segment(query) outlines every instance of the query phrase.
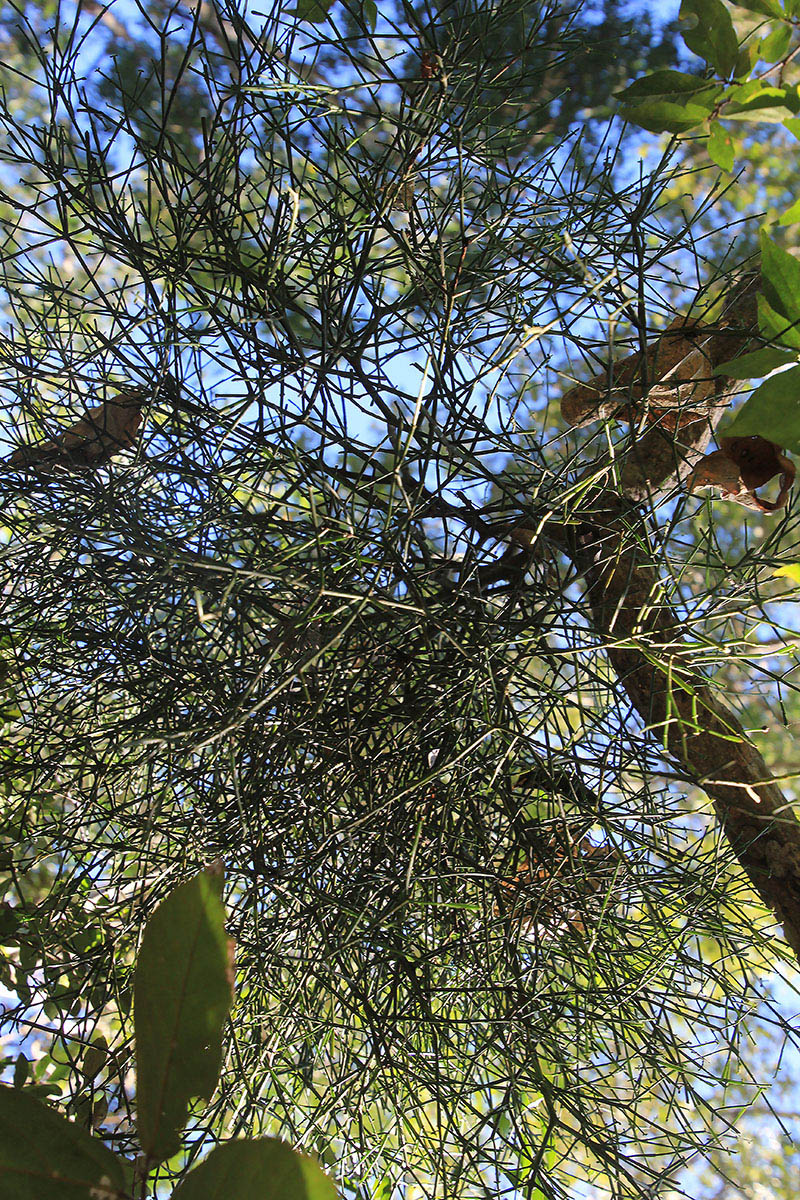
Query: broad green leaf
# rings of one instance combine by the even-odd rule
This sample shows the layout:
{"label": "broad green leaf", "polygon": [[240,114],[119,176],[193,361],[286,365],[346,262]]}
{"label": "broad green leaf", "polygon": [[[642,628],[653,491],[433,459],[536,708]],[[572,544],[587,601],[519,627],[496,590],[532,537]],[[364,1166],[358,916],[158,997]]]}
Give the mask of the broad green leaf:
{"label": "broad green leaf", "polygon": [[87,1049],[82,1064],[82,1073],[86,1079],[93,1079],[104,1067],[108,1059],[108,1048],[105,1036],[99,1035]]}
{"label": "broad green leaf", "polygon": [[785,108],[780,104],[765,104],[761,108],[754,107],[736,110],[736,112],[730,113],[726,112],[722,113],[722,119],[728,121],[762,121],[770,125],[782,125],[792,117],[792,109]]}
{"label": "broad green leaf", "polygon": [[784,13],[779,0],[736,0],[737,6],[751,12],[755,12],[774,17],[782,17]]}
{"label": "broad green leaf", "polygon": [[771,308],[794,323],[800,321],[800,261],[779,246],[762,231],[761,236],[761,265],[764,294]]}
{"label": "broad green leaf", "polygon": [[778,224],[782,226],[792,224],[800,221],[800,198],[778,219]]}
{"label": "broad green leaf", "polygon": [[771,306],[764,295],[759,295],[757,299],[759,327],[760,332],[767,341],[776,342],[800,351],[800,328],[775,311]]}
{"label": "broad green leaf", "polygon": [[749,75],[753,67],[758,60],[758,55],[757,46],[751,43],[751,45],[740,47],[733,73],[734,79],[743,79]]}
{"label": "broad green leaf", "polygon": [[769,378],[754,392],[736,416],[726,431],[726,436],[747,436],[756,434],[776,443],[794,453],[800,453],[800,366],[796,366]]}
{"label": "broad green leaf", "polygon": [[792,117],[796,109],[797,99],[794,89],[769,86],[758,80],[752,80],[736,86],[727,93],[721,112],[722,119],[741,120],[770,121],[780,123]]}
{"label": "broad green leaf", "polygon": [[713,375],[717,376],[722,375],[736,379],[761,378],[777,368],[788,365],[797,361],[797,355],[774,347],[764,347],[750,353],[741,355],[734,359],[721,364],[714,369]]}
{"label": "broad green leaf", "polygon": [[126,1196],[126,1163],[84,1129],[33,1097],[25,1090],[0,1086],[0,1200],[114,1200]]}
{"label": "broad green leaf", "polygon": [[735,161],[735,154],[733,140],[730,134],[722,127],[718,121],[713,121],[711,125],[707,145],[707,151],[712,161],[722,170],[726,172],[731,172]]}
{"label": "broad green leaf", "polygon": [[688,97],[693,94],[708,92],[717,94],[723,86],[696,75],[669,69],[662,69],[641,77],[614,95],[617,99],[629,101],[655,97],[673,98]]}
{"label": "broad green leaf", "polygon": [[333,5],[334,0],[298,0],[292,14],[298,19],[307,21],[311,23],[320,23],[326,20],[329,11]]}
{"label": "broad green leaf", "polygon": [[134,1023],[137,1064],[137,1111],[139,1139],[144,1152],[152,1161],[161,1161],[179,1150],[179,1132],[186,1120],[188,1105],[194,1097],[211,1098],[220,1071],[222,1030],[232,999],[232,969],[230,944],[225,933],[220,876],[209,870],[182,884],[158,907],[146,927],[134,977]]}
{"label": "broad green leaf", "polygon": [[621,118],[654,133],[668,132],[674,134],[684,133],[701,125],[707,120],[709,109],[695,104],[680,104],[664,100],[656,99],[643,101],[633,105],[626,105],[622,107],[619,114]]}
{"label": "broad green leaf", "polygon": [[271,1138],[251,1140],[234,1140],[215,1148],[202,1162],[189,1173],[174,1192],[172,1200],[263,1200],[336,1200],[337,1192],[333,1183],[312,1159],[298,1153],[285,1143]]}
{"label": "broad green leaf", "polygon": [[786,577],[796,584],[800,585],[800,564],[794,563],[787,564],[777,569],[775,573],[777,577]]}
{"label": "broad green leaf", "polygon": [[783,58],[787,51],[791,42],[793,34],[793,27],[788,22],[781,22],[771,33],[759,42],[759,55],[766,62],[772,64]]}
{"label": "broad green leaf", "polygon": [[679,13],[681,20],[693,20],[695,25],[683,32],[683,39],[688,49],[709,63],[723,76],[729,76],[735,67],[739,51],[738,39],[728,11],[722,0],[683,0]]}
{"label": "broad green leaf", "polygon": [[364,19],[367,26],[371,33],[374,33],[377,25],[377,6],[374,0],[364,0],[363,9]]}
{"label": "broad green leaf", "polygon": [[783,85],[786,94],[786,98],[785,102],[787,107],[797,116],[800,112],[800,86],[797,84],[788,85]]}
{"label": "broad green leaf", "polygon": [[729,112],[725,110],[721,115],[723,120],[730,120],[782,124],[793,117],[792,111],[779,104],[771,104],[767,102],[760,106],[754,105],[744,109],[737,108]]}

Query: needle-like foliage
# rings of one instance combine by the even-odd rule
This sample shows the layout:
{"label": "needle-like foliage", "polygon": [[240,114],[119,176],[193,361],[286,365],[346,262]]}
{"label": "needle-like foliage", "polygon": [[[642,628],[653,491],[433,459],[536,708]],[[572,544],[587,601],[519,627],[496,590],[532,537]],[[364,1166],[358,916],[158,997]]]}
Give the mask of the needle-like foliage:
{"label": "needle-like foliage", "polygon": [[[130,977],[143,921],[179,881],[221,856],[238,971],[222,1086],[166,1180],[220,1137],[274,1133],[321,1156],[349,1195],[412,1197],[643,1195],[725,1134],[718,1083],[739,1059],[739,1030],[775,946],[770,923],[709,815],[701,789],[650,734],[616,675],[565,542],[613,440],[565,430],[556,401],[574,379],[597,374],[615,338],[662,325],[715,275],[689,236],[677,240],[658,215],[668,164],[640,176],[612,131],[575,122],[582,87],[592,104],[603,32],[579,9],[557,3],[338,4],[317,24],[274,6],[142,3],[14,8],[2,121],[2,424],[4,746],[1,755],[9,1027],[46,1038],[48,1057],[38,1076],[121,1150],[131,1151]],[[646,546],[703,669],[728,681],[730,660],[752,650],[750,623],[774,593],[774,563],[798,540],[793,516],[775,519],[756,545],[705,525],[696,502],[644,509]],[[48,442],[133,387],[146,397],[136,437],[103,462],[41,463],[18,448]],[[98,1025],[112,1038],[104,1113],[77,1059]]]}

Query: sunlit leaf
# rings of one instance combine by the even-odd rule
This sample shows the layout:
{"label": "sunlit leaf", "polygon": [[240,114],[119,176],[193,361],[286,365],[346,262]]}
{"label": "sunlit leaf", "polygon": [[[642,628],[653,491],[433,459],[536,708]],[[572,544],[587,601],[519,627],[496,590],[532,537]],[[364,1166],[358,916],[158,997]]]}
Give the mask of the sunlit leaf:
{"label": "sunlit leaf", "polygon": [[683,32],[683,39],[688,49],[712,65],[724,76],[730,75],[735,67],[739,51],[738,39],[728,11],[722,0],[683,0],[679,13],[681,20],[694,20],[694,25]]}
{"label": "sunlit leaf", "polygon": [[722,171],[729,172],[733,169],[735,158],[735,152],[732,137],[721,125],[717,120],[711,123],[707,145],[707,150],[710,158]]}
{"label": "sunlit leaf", "polygon": [[797,223],[800,219],[800,198],[782,214],[777,223],[782,226]]}
{"label": "sunlit leaf", "polygon": [[735,106],[729,111],[726,107],[721,114],[722,118],[726,120],[742,121],[777,124],[784,124],[788,120],[793,118],[793,112],[782,104],[766,101],[762,103],[754,103],[744,107]]}
{"label": "sunlit leaf", "polygon": [[784,577],[797,584],[800,585],[800,564],[796,563],[791,563],[778,568],[775,573],[777,577]]}
{"label": "sunlit leaf", "polygon": [[720,114],[724,119],[741,120],[772,121],[778,123],[791,119],[797,108],[797,97],[794,89],[767,85],[762,80],[750,80],[731,89],[727,94]]}
{"label": "sunlit leaf", "polygon": [[800,366],[796,366],[773,376],[760,385],[745,404],[726,431],[727,435],[739,437],[757,434],[795,453],[800,453]]}
{"label": "sunlit leaf", "polygon": [[764,347],[750,353],[738,356],[737,358],[721,364],[714,369],[713,374],[725,376],[736,379],[761,378],[777,368],[797,361],[797,356],[781,349],[772,347]]}
{"label": "sunlit leaf", "polygon": [[783,58],[787,51],[791,42],[793,34],[793,28],[788,22],[782,22],[767,36],[759,44],[759,55],[765,62],[774,63]]}

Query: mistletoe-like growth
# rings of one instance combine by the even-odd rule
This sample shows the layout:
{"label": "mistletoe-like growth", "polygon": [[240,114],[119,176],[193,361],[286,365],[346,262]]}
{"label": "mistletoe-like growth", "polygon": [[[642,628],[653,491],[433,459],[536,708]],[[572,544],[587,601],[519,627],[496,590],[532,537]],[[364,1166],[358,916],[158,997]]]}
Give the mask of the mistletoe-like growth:
{"label": "mistletoe-like growth", "polygon": [[[125,1159],[136,1160],[134,1103],[143,1104],[153,1192],[196,1194],[209,1176],[190,1161],[228,1137],[285,1138],[331,1170],[348,1199],[419,1192],[436,1200],[473,1200],[508,1189],[563,1200],[579,1190],[633,1197],[661,1189],[723,1132],[724,1080],[710,1101],[707,1048],[732,1053],[727,1029],[753,1009],[749,978],[786,950],[740,864],[772,905],[785,855],[776,796],[709,692],[716,621],[736,621],[777,594],[774,566],[794,552],[791,509],[772,519],[755,550],[738,522],[720,550],[685,488],[731,390],[712,370],[752,336],[744,310],[720,322],[669,282],[708,273],[689,237],[664,231],[661,172],[634,180],[612,143],[582,116],[620,83],[620,10],[520,1],[309,5],[122,1],[94,9],[12,4],[12,82],[0,92],[2,499],[0,857],[6,1022],[18,1041],[34,1029],[47,1045],[34,1081]],[[237,942],[233,1019],[199,1038],[221,1071],[202,1114],[191,1098],[211,1092],[212,1073],[191,1062],[179,1088],[131,1071],[134,1019],[161,1053],[160,1000],[144,1007],[131,973],[144,926],[176,884],[216,857],[225,861],[227,931]],[[565,429],[553,400],[560,379],[588,376],[632,327],[639,362],[584,389],[575,413],[616,412],[619,423]],[[114,398],[136,390],[121,429],[91,396]],[[690,782],[708,789],[737,853],[724,842]],[[106,1053],[79,1070],[87,1047]]]}

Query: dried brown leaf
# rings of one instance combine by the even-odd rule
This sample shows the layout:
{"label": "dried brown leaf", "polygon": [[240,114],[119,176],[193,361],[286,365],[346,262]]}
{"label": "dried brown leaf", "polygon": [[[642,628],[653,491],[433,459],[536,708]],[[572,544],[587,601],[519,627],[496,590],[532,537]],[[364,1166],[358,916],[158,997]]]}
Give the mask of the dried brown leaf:
{"label": "dried brown leaf", "polygon": [[704,412],[715,389],[707,347],[714,329],[678,316],[658,338],[648,344],[645,357],[639,351],[609,367],[589,381],[570,389],[561,400],[561,412],[571,426],[582,426],[599,419],[635,413],[646,392],[653,413],[688,408],[694,413],[693,419]]}
{"label": "dried brown leaf", "polygon": [[[707,487],[720,488],[722,499],[731,499],[742,505],[764,512],[773,512],[786,505],[795,475],[794,463],[783,454],[779,446],[757,435],[748,437],[720,438],[720,448],[702,459],[692,472],[687,482],[688,492]],[[758,497],[755,491],[776,476],[780,475],[780,491],[776,501],[772,502]]]}
{"label": "dried brown leaf", "polygon": [[575,841],[565,841],[563,836],[553,836],[547,845],[523,861],[520,870],[510,879],[501,881],[499,899],[494,908],[495,915],[505,917],[525,938],[568,931],[581,934],[585,932],[587,919],[598,911],[590,899],[608,891],[620,859],[614,847],[592,844],[585,838]]}
{"label": "dried brown leaf", "polygon": [[39,444],[19,447],[6,461],[11,468],[23,468],[47,464],[71,470],[101,466],[123,450],[130,449],[135,443],[147,394],[144,388],[135,388],[124,392],[87,411],[86,415],[54,439]]}
{"label": "dried brown leaf", "polygon": [[[760,286],[759,272],[746,272],[728,290],[722,312],[713,324],[684,316],[677,316],[660,335],[648,343],[644,354],[638,351],[613,364],[589,381],[570,389],[562,399],[562,415],[571,426],[582,426],[600,419],[624,416],[638,420],[642,417],[672,431],[698,419],[714,417],[719,407],[720,388],[724,386],[724,378],[713,374],[716,367],[740,354],[749,344],[752,332],[757,325],[756,296]],[[671,420],[666,414],[677,411],[679,415]]]}

